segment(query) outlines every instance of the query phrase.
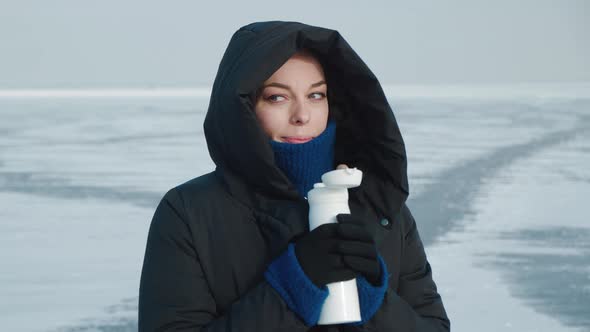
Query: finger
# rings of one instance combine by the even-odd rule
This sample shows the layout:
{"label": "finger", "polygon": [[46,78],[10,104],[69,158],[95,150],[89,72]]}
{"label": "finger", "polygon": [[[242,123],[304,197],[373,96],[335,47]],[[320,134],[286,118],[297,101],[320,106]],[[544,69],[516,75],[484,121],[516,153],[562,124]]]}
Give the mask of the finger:
{"label": "finger", "polygon": [[325,264],[333,270],[336,269],[345,269],[349,268],[344,262],[343,257],[342,255],[334,253],[335,254],[328,254],[327,257],[326,261],[323,263]]}
{"label": "finger", "polygon": [[376,229],[376,224],[371,224],[366,222],[366,219],[355,216],[348,214],[341,214],[337,215],[338,224],[345,224],[362,226],[371,236],[374,240],[378,232],[377,227]]}
{"label": "finger", "polygon": [[370,243],[354,241],[339,241],[335,247],[335,252],[347,256],[354,256],[367,258],[371,259],[375,259],[377,256],[377,251],[374,244]]}
{"label": "finger", "polygon": [[364,224],[364,221],[361,219],[357,217],[350,214],[338,214],[336,217],[339,223],[344,224],[356,224],[360,225]]}
{"label": "finger", "polygon": [[338,169],[346,169],[349,167],[345,164],[340,164],[335,168]]}
{"label": "finger", "polygon": [[354,256],[344,256],[343,261],[346,266],[359,273],[367,277],[372,278],[379,273],[380,268],[379,264],[376,260],[372,259],[368,259]]}
{"label": "finger", "polygon": [[365,242],[373,243],[374,241],[373,237],[369,231],[364,227],[359,225],[347,224],[338,224],[337,232],[337,236],[342,239],[355,240]]}
{"label": "finger", "polygon": [[327,283],[337,282],[350,280],[355,278],[357,276],[357,272],[347,267],[346,268],[331,270],[330,271],[326,273],[326,277],[325,279]]}
{"label": "finger", "polygon": [[338,235],[338,224],[336,223],[327,223],[319,226],[313,230],[312,231],[314,234],[320,238],[330,238],[337,237]]}

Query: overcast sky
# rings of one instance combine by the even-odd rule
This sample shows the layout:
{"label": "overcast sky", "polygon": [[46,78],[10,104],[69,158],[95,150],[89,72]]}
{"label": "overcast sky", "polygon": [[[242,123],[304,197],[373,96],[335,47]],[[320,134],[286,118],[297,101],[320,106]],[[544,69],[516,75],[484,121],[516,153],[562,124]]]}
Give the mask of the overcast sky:
{"label": "overcast sky", "polygon": [[0,89],[19,88],[55,88],[182,87],[207,86],[213,82],[219,62],[233,32],[240,27],[253,21],[272,20],[294,20],[338,30],[367,63],[383,84],[431,84],[541,82],[563,82],[590,81],[590,2],[582,0],[530,1],[350,1],[348,5],[341,1],[205,1],[54,0],[50,1],[0,0]]}

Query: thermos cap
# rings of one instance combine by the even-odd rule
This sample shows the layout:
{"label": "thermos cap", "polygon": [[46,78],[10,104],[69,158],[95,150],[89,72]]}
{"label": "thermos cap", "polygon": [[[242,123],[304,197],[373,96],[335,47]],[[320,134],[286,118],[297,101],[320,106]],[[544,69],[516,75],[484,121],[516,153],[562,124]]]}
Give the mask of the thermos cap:
{"label": "thermos cap", "polygon": [[320,183],[316,183],[313,189],[309,191],[307,197],[309,202],[333,202],[346,203],[347,205],[348,199],[348,189],[343,187],[327,187]]}
{"label": "thermos cap", "polygon": [[343,202],[348,203],[348,188],[356,187],[360,185],[362,180],[362,171],[356,168],[351,168],[347,169],[339,169],[328,172],[322,175],[322,183],[315,183],[313,189],[308,192],[308,201],[320,201]]}
{"label": "thermos cap", "polygon": [[337,169],[323,174],[321,178],[324,185],[330,187],[352,188],[360,185],[362,180],[362,171],[356,168],[346,168],[344,169]]}

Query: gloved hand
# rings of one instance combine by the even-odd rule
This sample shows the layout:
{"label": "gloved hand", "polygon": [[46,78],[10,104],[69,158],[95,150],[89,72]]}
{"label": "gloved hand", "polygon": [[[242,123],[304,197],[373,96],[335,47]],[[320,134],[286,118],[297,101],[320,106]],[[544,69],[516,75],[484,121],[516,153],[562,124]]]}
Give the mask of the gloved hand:
{"label": "gloved hand", "polygon": [[374,286],[379,285],[381,278],[381,266],[378,257],[378,252],[375,243],[373,231],[368,229],[366,224],[360,217],[349,214],[340,214],[336,217],[341,226],[347,225],[347,233],[341,235],[341,238],[347,240],[340,243],[339,252],[345,255],[343,259],[345,266],[362,275]]}
{"label": "gloved hand", "polygon": [[[295,242],[295,252],[297,259],[303,270],[310,280],[319,287],[332,282],[354,279],[358,273],[367,274],[372,278],[376,273],[378,279],[380,275],[380,268],[372,235],[364,228],[358,224],[354,224],[355,220],[351,220],[344,217],[344,223],[334,223],[321,225]],[[373,270],[373,260],[377,263],[377,272]]]}
{"label": "gloved hand", "polygon": [[[359,301],[363,323],[372,317],[381,304],[387,289],[387,273],[382,273],[380,264],[375,269],[373,262],[384,264],[376,250],[373,237],[364,224],[359,226],[359,219],[345,215],[339,217],[340,223],[325,224],[291,241],[284,253],[272,261],[264,274],[266,280],[278,293],[285,301],[287,305],[303,319],[308,327],[316,324],[319,318],[324,301],[329,296],[329,292],[324,286],[329,283],[353,279],[361,272],[365,278],[357,278],[357,287],[359,287]],[[373,282],[381,273],[383,278],[379,285],[372,287],[367,284]]]}
{"label": "gloved hand", "polygon": [[295,255],[304,272],[308,277],[316,286],[321,287],[329,283],[353,279],[356,273],[344,265],[343,258],[337,250],[340,241],[338,233],[341,225],[334,223],[321,225],[305,235],[295,242]]}

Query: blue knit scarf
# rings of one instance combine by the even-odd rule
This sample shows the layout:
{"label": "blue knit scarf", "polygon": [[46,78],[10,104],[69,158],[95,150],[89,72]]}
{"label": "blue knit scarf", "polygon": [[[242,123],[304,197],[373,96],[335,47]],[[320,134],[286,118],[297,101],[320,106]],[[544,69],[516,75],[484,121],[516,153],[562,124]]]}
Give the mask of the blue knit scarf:
{"label": "blue knit scarf", "polygon": [[336,127],[335,122],[331,121],[320,135],[309,141],[304,143],[298,144],[279,142],[272,140],[270,142],[274,151],[275,161],[277,165],[286,175],[297,188],[299,192],[303,197],[307,197],[308,191],[312,189],[315,183],[321,182],[321,177],[324,173],[334,169],[334,148]]}

